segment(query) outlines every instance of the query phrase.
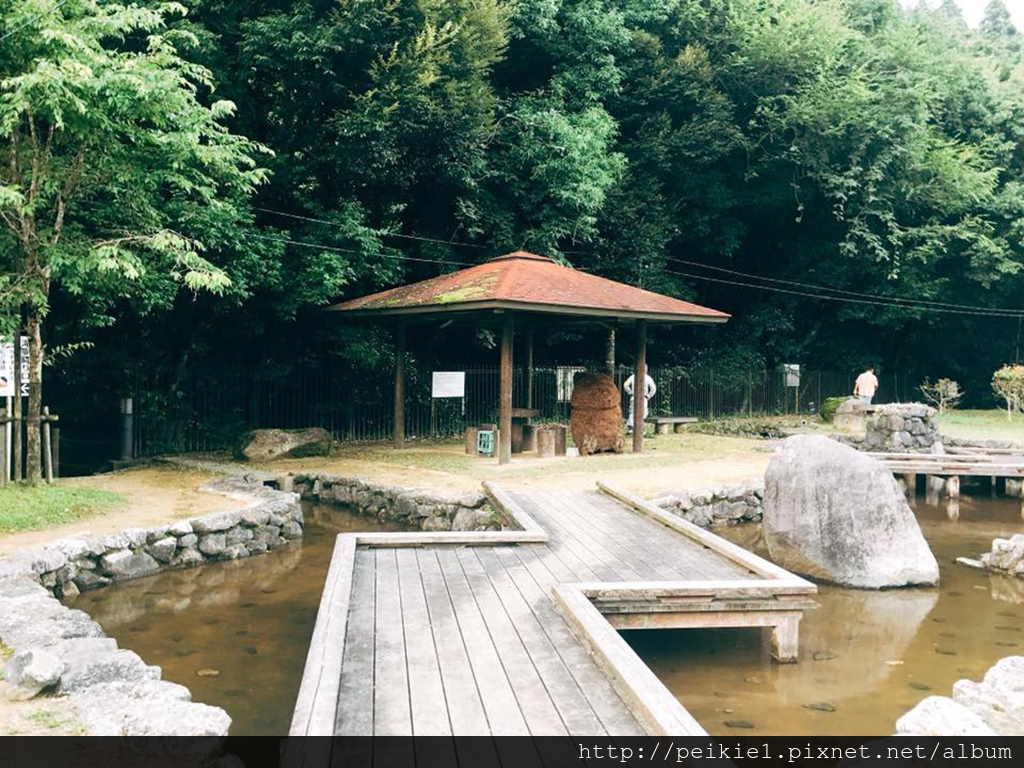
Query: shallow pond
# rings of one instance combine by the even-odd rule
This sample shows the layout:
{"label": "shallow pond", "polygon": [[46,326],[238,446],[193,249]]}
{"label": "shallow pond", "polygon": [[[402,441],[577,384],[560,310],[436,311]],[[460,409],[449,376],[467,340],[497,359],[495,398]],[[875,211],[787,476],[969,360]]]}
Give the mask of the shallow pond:
{"label": "shallow pond", "polygon": [[[1024,531],[1020,500],[962,497],[958,509],[914,503],[922,529],[940,565],[940,587],[876,592],[821,586],[816,598],[821,608],[806,613],[800,627],[800,659],[796,665],[771,664],[758,630],[673,630],[625,633],[626,639],[684,705],[712,735],[872,735],[892,733],[896,719],[929,694],[949,695],[954,682],[961,678],[979,679],[993,663],[1004,656],[1024,653],[1024,582],[955,565],[954,558],[988,551],[992,538]],[[759,526],[740,526],[720,532],[759,554]]]}
{"label": "shallow pond", "polygon": [[89,613],[120,646],[137,652],[147,663],[160,665],[165,679],[185,685],[192,691],[193,700],[222,707],[232,716],[231,735],[287,735],[327,569],[337,533],[348,532],[408,530],[401,526],[358,515],[334,505],[304,506],[306,523],[304,538],[265,555],[168,572],[83,593],[73,604]]}
{"label": "shallow pond", "polygon": [[[963,498],[957,520],[950,520],[945,507],[916,506],[924,531],[941,565],[941,588],[871,592],[823,586],[817,599],[822,607],[805,615],[801,628],[799,664],[771,664],[757,630],[670,630],[625,633],[628,641],[711,734],[890,734],[897,718],[930,693],[948,694],[956,678],[979,678],[999,657],[1024,652],[1024,584],[953,564],[955,557],[986,552],[993,537],[1023,530],[1020,501]],[[82,594],[74,604],[90,613],[121,646],[138,652],[148,663],[161,665],[166,679],[189,686],[195,700],[223,707],[233,717],[232,735],[281,735],[287,732],[336,532],[402,529],[328,505],[307,508],[305,539],[264,556],[165,573]],[[733,540],[757,550],[758,526],[738,526],[725,531]]]}

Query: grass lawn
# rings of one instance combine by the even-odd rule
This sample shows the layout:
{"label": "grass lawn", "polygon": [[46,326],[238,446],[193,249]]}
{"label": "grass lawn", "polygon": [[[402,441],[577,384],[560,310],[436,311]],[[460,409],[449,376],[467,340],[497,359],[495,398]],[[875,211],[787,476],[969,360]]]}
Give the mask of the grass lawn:
{"label": "grass lawn", "polygon": [[0,490],[0,532],[35,530],[58,526],[92,515],[101,513],[124,503],[124,498],[119,494],[107,491],[57,485],[44,485],[36,486],[10,485]]}
{"label": "grass lawn", "polygon": [[992,409],[990,410],[954,410],[941,414],[938,418],[941,433],[950,437],[965,438],[983,438],[1015,441],[1024,443],[1024,414],[1015,414],[1012,420],[1008,420],[1004,409]]}

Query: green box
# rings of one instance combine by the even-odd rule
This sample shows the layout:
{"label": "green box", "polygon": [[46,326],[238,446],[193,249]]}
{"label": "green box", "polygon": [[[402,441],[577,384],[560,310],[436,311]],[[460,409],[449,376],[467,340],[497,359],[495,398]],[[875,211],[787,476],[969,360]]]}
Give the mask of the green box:
{"label": "green box", "polygon": [[494,452],[495,430],[479,430],[477,436],[477,452],[482,455],[489,456],[493,456]]}

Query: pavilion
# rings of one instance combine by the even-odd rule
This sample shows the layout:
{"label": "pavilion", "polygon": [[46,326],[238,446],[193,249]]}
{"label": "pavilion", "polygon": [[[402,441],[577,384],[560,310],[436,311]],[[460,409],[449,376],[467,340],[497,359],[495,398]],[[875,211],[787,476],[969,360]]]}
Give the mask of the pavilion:
{"label": "pavilion", "polygon": [[[635,382],[645,381],[647,332],[648,325],[674,325],[686,323],[724,323],[731,317],[726,313],[586,273],[525,251],[516,251],[458,271],[336,304],[328,308],[352,317],[393,318],[396,322],[396,363],[394,390],[394,444],[399,448],[404,447],[404,371],[406,324],[412,322],[462,321],[478,326],[498,326],[501,331],[498,442],[498,461],[503,464],[511,461],[513,342],[517,322],[527,330],[528,403],[532,401],[533,329],[554,322],[611,329],[633,326],[636,337]],[[634,398],[633,452],[643,451],[643,397]]]}

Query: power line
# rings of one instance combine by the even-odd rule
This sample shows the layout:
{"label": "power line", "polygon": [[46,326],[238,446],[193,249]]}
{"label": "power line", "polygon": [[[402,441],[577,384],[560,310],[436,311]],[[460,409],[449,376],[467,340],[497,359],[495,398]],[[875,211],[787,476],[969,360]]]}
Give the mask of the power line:
{"label": "power line", "polygon": [[[379,229],[370,230],[379,236],[393,237],[440,244],[451,246],[459,246],[486,250],[490,248],[483,245],[416,235],[401,234]],[[338,227],[342,226],[340,223],[309,216],[290,213],[257,206],[253,206],[254,210],[289,218]]]}
{"label": "power line", "polygon": [[976,310],[1016,317],[1024,313],[1024,309],[1019,310],[999,308],[991,308],[972,305],[895,297],[847,290],[789,280],[785,280],[752,274],[673,257],[666,257],[668,261],[702,268],[747,278],[762,280],[773,283],[798,287],[878,300],[882,302],[892,302],[904,307],[917,304],[948,308]]}
{"label": "power line", "polygon": [[2,42],[15,33],[27,27],[44,16],[58,9],[70,0],[59,0],[58,2],[45,9],[29,19],[17,27],[0,36],[0,42]]}
{"label": "power line", "polygon": [[369,253],[356,249],[299,241],[287,238],[274,237],[252,233],[240,233],[244,237],[248,237],[280,243],[300,246],[322,250],[326,250],[361,255],[437,264],[446,265],[475,266],[472,262],[452,261],[415,257],[402,254],[392,254],[380,252]]}
{"label": "power line", "polygon": [[771,286],[740,282],[689,273],[665,270],[669,274],[695,279],[736,286],[751,288],[823,300],[870,305],[909,310],[994,317],[1012,318],[1024,316],[1024,310],[1015,314],[997,314],[990,311],[953,309],[938,307],[897,305],[885,302],[812,293]]}

